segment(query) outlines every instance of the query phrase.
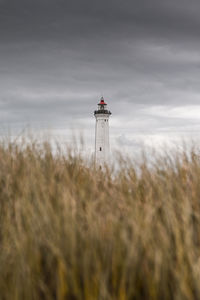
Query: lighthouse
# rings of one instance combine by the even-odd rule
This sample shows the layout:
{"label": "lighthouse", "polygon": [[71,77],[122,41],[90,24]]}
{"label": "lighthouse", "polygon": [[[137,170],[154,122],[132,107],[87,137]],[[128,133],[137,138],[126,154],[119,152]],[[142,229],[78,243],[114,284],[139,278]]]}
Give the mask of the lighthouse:
{"label": "lighthouse", "polygon": [[109,118],[111,114],[111,112],[107,109],[107,105],[105,102],[103,96],[98,104],[98,109],[94,111],[94,115],[96,119],[95,136],[95,163],[100,166],[102,166],[106,163],[108,162],[109,156]]}

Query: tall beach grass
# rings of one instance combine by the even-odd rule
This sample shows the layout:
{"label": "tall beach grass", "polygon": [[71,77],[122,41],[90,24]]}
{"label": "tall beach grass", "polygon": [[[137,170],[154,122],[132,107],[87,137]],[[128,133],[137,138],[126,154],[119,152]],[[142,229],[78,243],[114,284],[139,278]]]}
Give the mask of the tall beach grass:
{"label": "tall beach grass", "polygon": [[64,152],[59,149],[54,155],[49,143],[38,144],[35,142],[27,143],[25,147],[18,143],[2,143],[0,145],[0,299],[10,299],[14,300],[31,299],[109,300],[144,299],[200,299],[200,157],[195,150],[170,153],[156,158],[150,166],[145,158],[136,165],[130,160],[121,157],[118,162],[119,167],[116,173],[110,168],[101,171],[91,163],[86,163],[79,155],[75,155],[69,150]]}

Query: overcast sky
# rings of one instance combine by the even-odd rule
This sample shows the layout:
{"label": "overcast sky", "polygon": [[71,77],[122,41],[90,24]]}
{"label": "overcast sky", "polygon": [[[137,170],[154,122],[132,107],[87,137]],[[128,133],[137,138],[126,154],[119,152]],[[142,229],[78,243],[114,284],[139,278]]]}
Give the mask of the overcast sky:
{"label": "overcast sky", "polygon": [[2,129],[8,128],[14,130],[24,128],[28,125],[35,130],[50,129],[55,136],[62,136],[66,141],[70,139],[69,134],[72,129],[84,131],[89,150],[93,150],[94,122],[93,112],[102,94],[112,113],[110,125],[111,147],[127,148],[133,152],[141,142],[157,145],[163,142],[170,141],[176,142],[182,137],[192,137],[198,140],[200,128],[200,0],[195,0],[85,0],[0,0],[0,125]]}

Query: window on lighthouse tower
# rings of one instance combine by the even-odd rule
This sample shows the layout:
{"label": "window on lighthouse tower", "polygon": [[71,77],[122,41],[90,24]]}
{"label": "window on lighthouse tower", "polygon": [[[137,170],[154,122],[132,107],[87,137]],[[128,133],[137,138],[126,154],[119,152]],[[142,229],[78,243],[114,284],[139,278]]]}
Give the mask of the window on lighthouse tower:
{"label": "window on lighthouse tower", "polygon": [[100,151],[102,151],[102,147],[100,147]]}

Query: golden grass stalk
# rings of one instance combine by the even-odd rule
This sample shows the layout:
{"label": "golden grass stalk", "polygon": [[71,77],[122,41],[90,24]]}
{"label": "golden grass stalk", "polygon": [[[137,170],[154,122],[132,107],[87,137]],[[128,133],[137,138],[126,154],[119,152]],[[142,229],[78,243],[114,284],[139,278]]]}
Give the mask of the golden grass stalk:
{"label": "golden grass stalk", "polygon": [[114,299],[118,300],[135,299],[200,299],[200,158],[196,151],[176,153],[160,158],[156,158],[150,167],[145,159],[136,166],[129,161],[119,162],[119,170],[115,173],[109,168],[105,171],[97,170],[91,163],[89,168],[79,155],[74,156],[71,151],[64,153],[60,150],[54,155],[49,143],[39,144],[32,142],[23,146],[17,143],[0,144],[0,299],[72,299],[76,300]]}

